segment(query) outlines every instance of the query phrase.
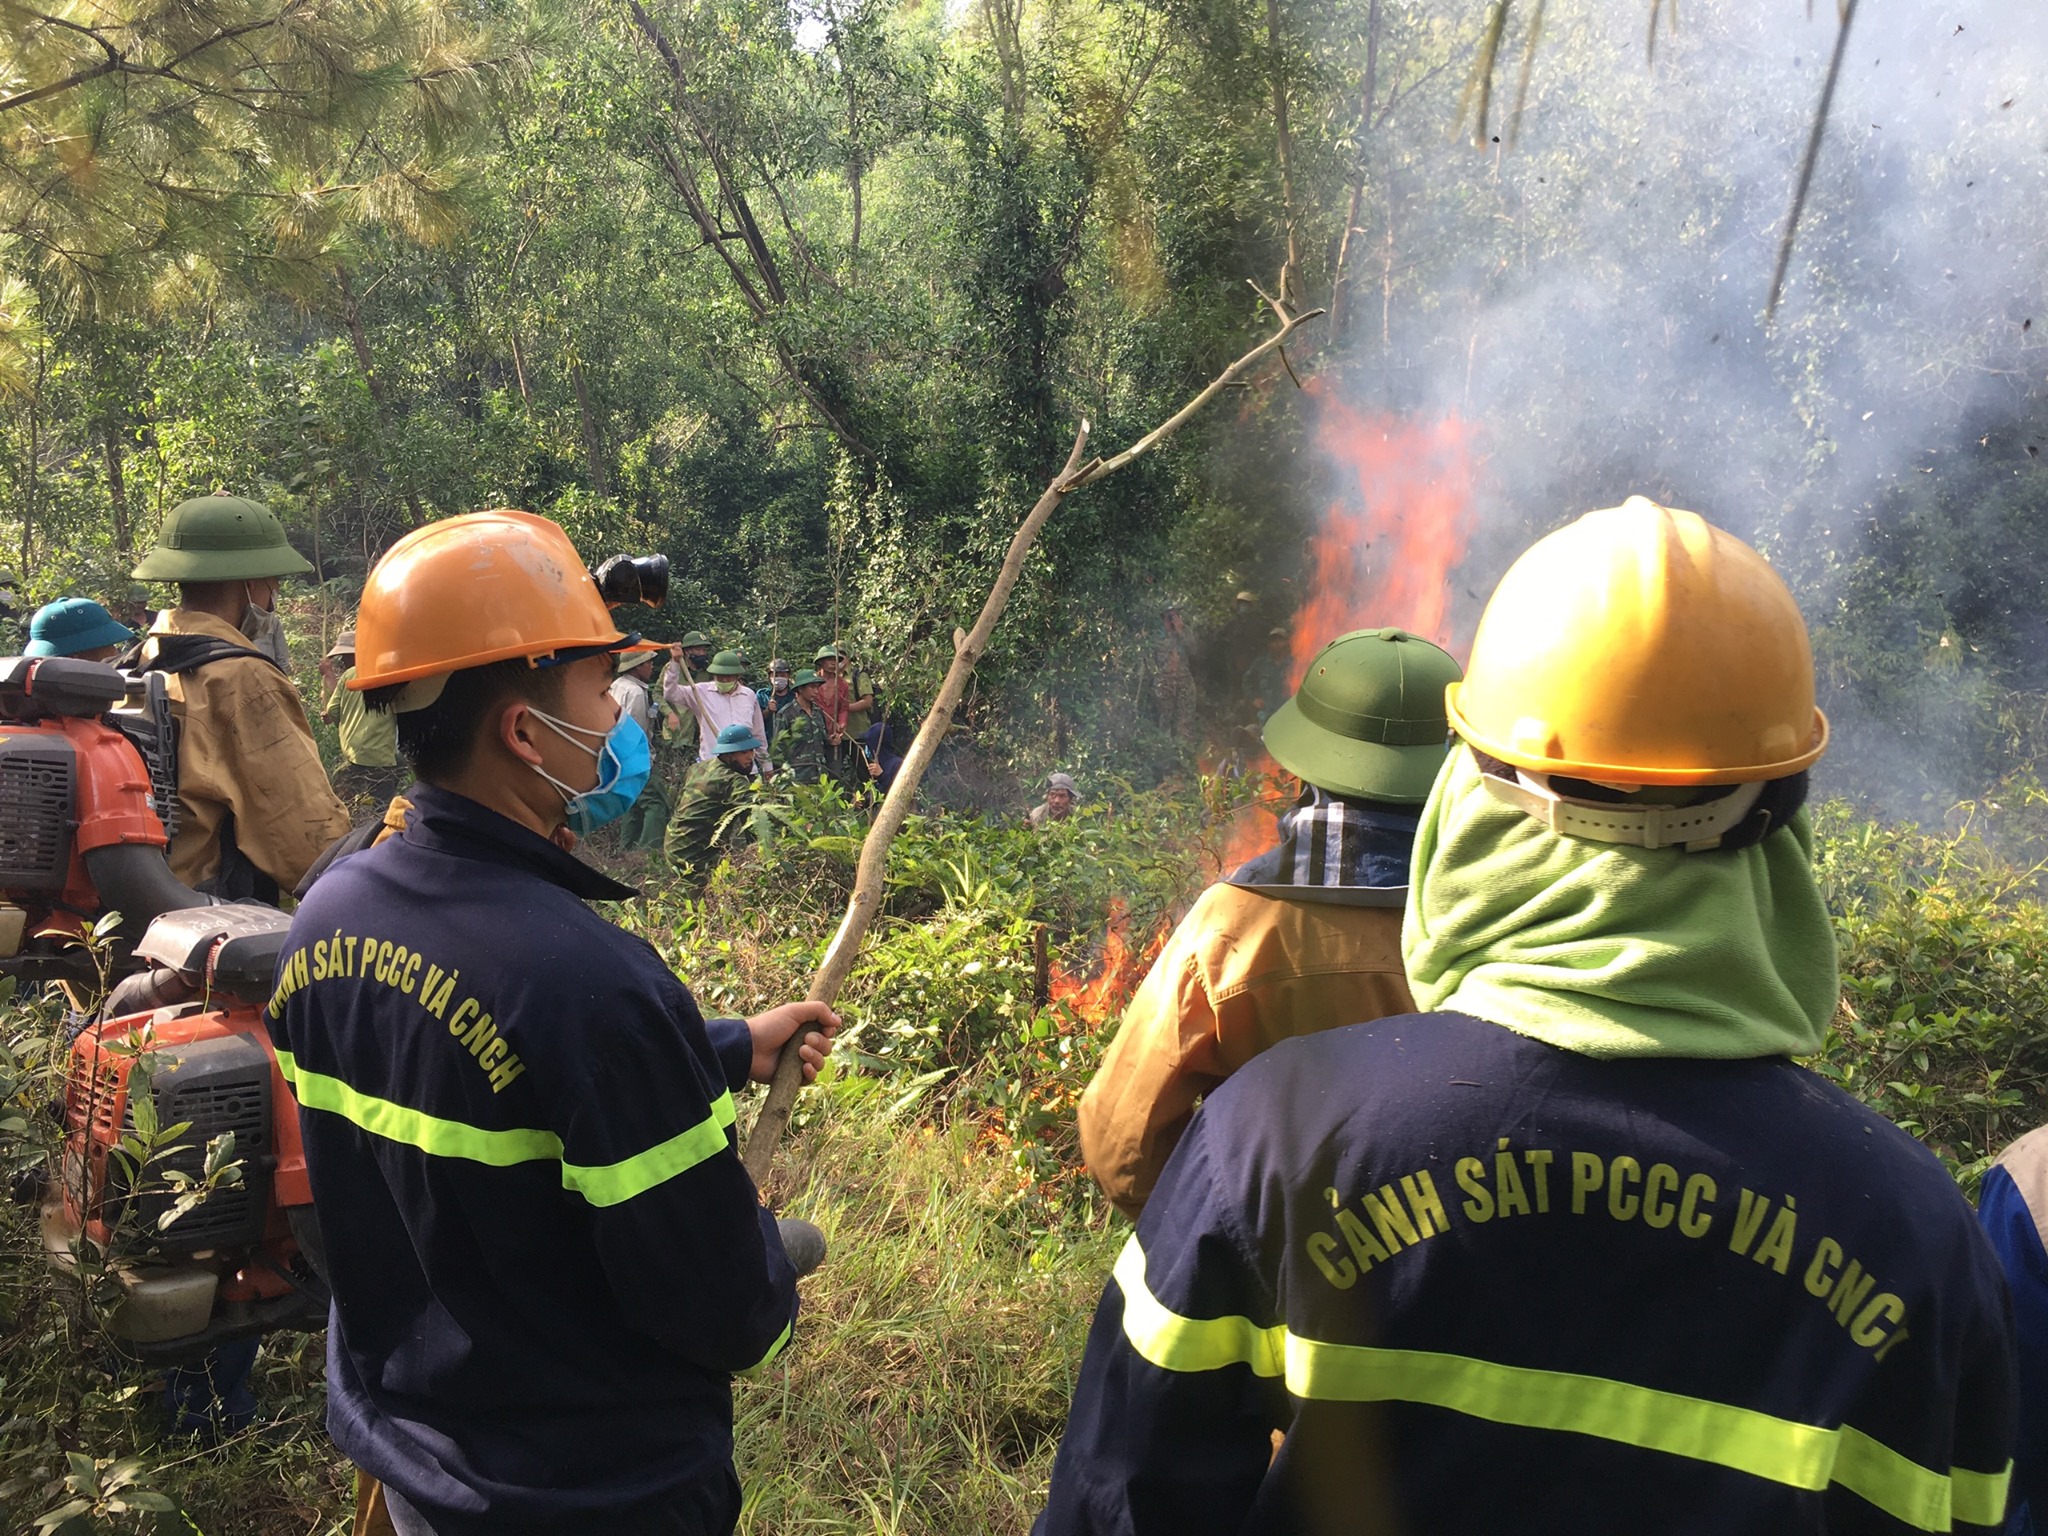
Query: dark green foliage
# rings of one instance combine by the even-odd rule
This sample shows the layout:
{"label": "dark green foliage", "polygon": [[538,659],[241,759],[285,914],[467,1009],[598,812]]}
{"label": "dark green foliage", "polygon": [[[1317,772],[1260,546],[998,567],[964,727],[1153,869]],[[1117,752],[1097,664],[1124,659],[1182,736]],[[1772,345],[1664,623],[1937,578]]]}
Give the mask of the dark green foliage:
{"label": "dark green foliage", "polygon": [[1839,801],[1821,809],[1818,869],[1840,937],[1844,1002],[1815,1067],[1927,1142],[1972,1192],[1985,1165],[2010,1141],[2048,1119],[2048,1053],[2037,1023],[2048,1007],[2048,975],[2040,961],[2048,946],[2048,908],[2042,904],[2041,865],[2017,866],[1986,843],[1977,826],[1951,836],[1861,820]]}
{"label": "dark green foliage", "polygon": [[1939,474],[1909,474],[1882,494],[1859,530],[1861,553],[1841,571],[1839,600],[1815,628],[1823,698],[1842,736],[1832,782],[1904,813],[1934,820],[1982,784],[2029,776],[2046,749],[2041,700],[2048,688],[2048,528],[2040,512],[2048,497],[2048,471],[2024,454],[2019,435],[2009,428],[1988,433]]}

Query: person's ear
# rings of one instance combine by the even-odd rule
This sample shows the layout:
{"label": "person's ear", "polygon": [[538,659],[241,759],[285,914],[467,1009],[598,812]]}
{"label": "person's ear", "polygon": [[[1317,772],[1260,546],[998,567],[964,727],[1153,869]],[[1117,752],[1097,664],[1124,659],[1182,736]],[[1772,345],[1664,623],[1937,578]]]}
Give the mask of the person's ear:
{"label": "person's ear", "polygon": [[547,729],[524,700],[514,698],[505,700],[497,709],[494,736],[498,743],[516,759],[530,767],[538,767],[544,762],[538,743],[539,731]]}

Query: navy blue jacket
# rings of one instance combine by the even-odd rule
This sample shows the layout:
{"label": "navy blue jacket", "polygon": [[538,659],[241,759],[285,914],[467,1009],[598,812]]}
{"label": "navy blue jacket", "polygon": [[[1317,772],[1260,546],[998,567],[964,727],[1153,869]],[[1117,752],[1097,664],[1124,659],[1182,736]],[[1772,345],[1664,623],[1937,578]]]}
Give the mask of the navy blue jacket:
{"label": "navy blue jacket", "polygon": [[605,1513],[674,1491],[737,1509],[731,1458],[730,1375],[766,1362],[787,1340],[795,1313],[795,1275],[734,1147],[732,1090],[745,1082],[752,1049],[743,1020],[704,1021],[692,997],[649,946],[591,912],[584,901],[632,894],[533,833],[465,798],[422,785],[407,832],[335,864],[296,912],[267,1020],[300,1106],[305,1150],[335,1296],[329,1343],[329,1430],[343,1453],[426,1511],[527,1521],[575,1519],[602,1530]]}
{"label": "navy blue jacket", "polygon": [[2014,1422],[2012,1350],[2003,1281],[1969,1209],[1936,1159],[1903,1132],[1790,1062],[1586,1059],[1461,1014],[1400,1016],[1280,1043],[1233,1076],[1204,1103],[1146,1207],[1095,1318],[1040,1536],[1242,1533],[1592,1533],[1885,1533],[1994,1527],[2002,1512]]}
{"label": "navy blue jacket", "polygon": [[2048,1245],[2044,1245],[2042,1222],[2048,1215],[2048,1128],[2036,1129],[2004,1150],[1982,1179],[1978,1215],[2006,1274],[2012,1298],[2021,1398],[2020,1429],[2014,1467],[2007,1536],[2030,1536],[2048,1526]]}

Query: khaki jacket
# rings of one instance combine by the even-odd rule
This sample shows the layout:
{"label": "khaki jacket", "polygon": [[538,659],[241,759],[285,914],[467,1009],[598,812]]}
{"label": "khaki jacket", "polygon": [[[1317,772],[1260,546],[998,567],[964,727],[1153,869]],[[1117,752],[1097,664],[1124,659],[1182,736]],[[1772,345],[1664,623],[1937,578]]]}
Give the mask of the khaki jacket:
{"label": "khaki jacket", "polygon": [[1117,1208],[1135,1220],[1193,1115],[1198,1100],[1263,1050],[1286,1038],[1412,1011],[1401,958],[1399,910],[1292,901],[1217,883],[1207,889],[1175,930],[1134,996],[1101,1067],[1080,1102],[1079,1131],[1086,1165]]}
{"label": "khaki jacket", "polygon": [[342,758],[347,764],[380,768],[395,768],[398,764],[395,714],[387,711],[372,711],[367,706],[362,692],[349,689],[346,684],[357,675],[353,665],[339,675],[333,692],[323,705],[322,719],[338,714],[337,735]]}
{"label": "khaki jacket", "polygon": [[[165,680],[182,728],[178,767],[180,824],[168,850],[172,872],[191,886],[213,877],[220,862],[219,836],[224,819],[232,812],[236,846],[284,891],[292,890],[327,845],[350,829],[350,819],[327,779],[302,703],[292,682],[264,659],[227,658]],[[238,629],[209,614],[176,608],[160,612],[150,634],[200,634],[250,646]],[[144,639],[144,660],[154,656],[154,641]]]}

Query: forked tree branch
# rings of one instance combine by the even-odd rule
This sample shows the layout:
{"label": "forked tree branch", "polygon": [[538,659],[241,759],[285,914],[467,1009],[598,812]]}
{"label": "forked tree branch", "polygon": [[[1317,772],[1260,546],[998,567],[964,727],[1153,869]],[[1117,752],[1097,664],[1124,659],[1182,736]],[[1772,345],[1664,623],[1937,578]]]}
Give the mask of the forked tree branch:
{"label": "forked tree branch", "polygon": [[[847,909],[807,993],[807,1000],[832,1004],[851,973],[861,944],[882,903],[890,846],[908,815],[922,778],[947,731],[979,660],[983,656],[1040,531],[1068,494],[1104,480],[1162,443],[1262,357],[1280,347],[1299,326],[1323,313],[1320,309],[1296,316],[1268,299],[1280,324],[1278,330],[1229,366],[1175,414],[1128,449],[1108,459],[1083,460],[1092,428],[1084,417],[1063,469],[1053,477],[1017,530],[973,629],[956,637],[955,654],[932,707],[925,718],[864,841]],[[744,1151],[744,1163],[758,1186],[765,1183],[801,1085],[800,1032],[785,1049]]]}

